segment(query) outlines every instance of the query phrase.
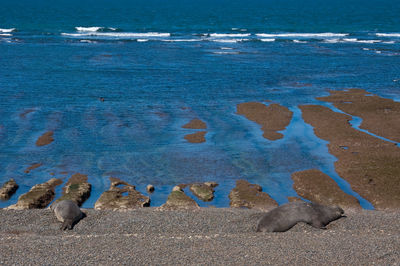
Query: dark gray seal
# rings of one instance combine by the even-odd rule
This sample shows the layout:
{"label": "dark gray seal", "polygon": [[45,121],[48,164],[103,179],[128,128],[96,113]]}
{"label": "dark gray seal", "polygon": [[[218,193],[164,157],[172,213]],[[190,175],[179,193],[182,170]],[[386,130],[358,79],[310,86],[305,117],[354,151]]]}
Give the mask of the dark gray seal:
{"label": "dark gray seal", "polygon": [[283,232],[288,230],[298,223],[303,222],[320,229],[326,229],[326,225],[333,221],[343,217],[344,211],[339,207],[335,206],[333,207],[321,205],[316,203],[298,202],[292,202],[280,206],[266,213],[260,220],[257,227],[257,232]]}
{"label": "dark gray seal", "polygon": [[62,222],[61,230],[65,230],[67,229],[71,230],[76,223],[81,219],[85,216],[84,215],[77,204],[73,201],[69,200],[62,200],[51,205],[51,208],[54,212],[58,220]]}

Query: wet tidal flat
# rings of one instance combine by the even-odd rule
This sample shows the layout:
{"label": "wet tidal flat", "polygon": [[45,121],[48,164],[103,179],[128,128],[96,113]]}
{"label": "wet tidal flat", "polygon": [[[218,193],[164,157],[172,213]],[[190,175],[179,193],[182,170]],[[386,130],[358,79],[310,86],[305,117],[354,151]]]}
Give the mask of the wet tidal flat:
{"label": "wet tidal flat", "polygon": [[[237,103],[235,110],[227,111],[223,117],[213,115],[212,111],[197,113],[190,107],[180,108],[179,112],[187,113],[184,119],[176,118],[167,110],[154,112],[154,119],[160,127],[138,129],[150,136],[163,128],[163,134],[159,136],[165,141],[167,136],[178,143],[174,145],[169,142],[158,145],[152,153],[142,151],[142,157],[130,158],[135,152],[127,152],[121,138],[127,137],[126,127],[133,129],[137,123],[121,122],[119,115],[101,111],[101,106],[107,101],[99,101],[96,113],[83,113],[83,117],[105,115],[105,119],[118,123],[103,127],[99,133],[87,130],[85,139],[98,140],[91,148],[98,149],[103,135],[115,140],[115,144],[107,147],[114,149],[112,153],[99,150],[100,154],[110,154],[107,158],[96,159],[89,153],[78,153],[80,161],[69,161],[69,152],[60,150],[69,140],[68,147],[72,148],[84,141],[78,128],[62,128],[64,114],[55,111],[51,116],[53,120],[44,131],[35,133],[23,149],[31,161],[18,167],[14,164],[14,175],[8,167],[1,184],[13,178],[19,187],[16,191],[11,188],[3,188],[4,195],[10,191],[6,201],[1,201],[1,206],[19,209],[30,208],[42,208],[61,197],[71,199],[84,207],[92,207],[110,204],[110,209],[132,209],[140,207],[168,205],[178,207],[192,206],[240,207],[265,209],[293,200],[307,200],[327,205],[338,205],[344,207],[385,210],[400,208],[400,149],[397,137],[400,113],[400,103],[370,93],[360,89],[330,90],[327,96],[317,98],[316,103],[289,107],[267,100]],[[29,108],[16,117],[25,126],[36,123],[35,112],[40,114],[40,110]],[[62,162],[53,159],[48,155],[58,151]],[[41,203],[19,203],[20,197]],[[219,136],[220,127],[231,129],[224,133],[225,137]],[[98,203],[101,198],[121,203]],[[148,184],[154,185],[155,192],[145,191]],[[149,171],[154,172],[154,176],[148,176]],[[116,148],[122,144],[120,153]],[[170,203],[177,198],[179,203]],[[37,184],[40,188],[32,189]],[[360,124],[353,123],[358,119]]]}

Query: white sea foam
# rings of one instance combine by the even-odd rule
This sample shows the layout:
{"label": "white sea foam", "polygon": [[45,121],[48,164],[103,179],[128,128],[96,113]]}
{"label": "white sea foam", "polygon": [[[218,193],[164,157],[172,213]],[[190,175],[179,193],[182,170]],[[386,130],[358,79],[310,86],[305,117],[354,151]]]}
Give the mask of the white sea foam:
{"label": "white sea foam", "polygon": [[88,32],[86,33],[62,33],[60,34],[64,36],[75,37],[99,37],[120,38],[134,38],[159,37],[170,37],[170,33],[163,33],[153,32],[141,33],[121,32]]}
{"label": "white sea foam", "polygon": [[380,50],[376,51],[377,54],[381,54],[382,52],[383,51],[378,51]]}
{"label": "white sea foam", "polygon": [[218,52],[213,52],[213,54],[239,54],[239,52],[232,52],[220,51],[216,51]]}
{"label": "white sea foam", "polygon": [[227,34],[217,33],[214,33],[210,34],[210,37],[224,38],[225,37],[247,37],[251,35],[252,34],[246,33],[236,33],[232,34],[232,33]]}
{"label": "white sea foam", "polygon": [[296,39],[292,41],[295,43],[307,43],[307,41],[303,41],[297,40]]}
{"label": "white sea foam", "polygon": [[389,41],[385,42],[381,42],[384,44],[393,44],[396,42],[394,41]]}
{"label": "white sea foam", "polygon": [[80,40],[81,43],[98,43],[96,41],[90,40]]}
{"label": "white sea foam", "polygon": [[6,33],[0,33],[0,36],[4,37],[8,37],[12,36],[12,34]]}
{"label": "white sea foam", "polygon": [[400,37],[400,33],[376,33],[376,36],[381,37]]}
{"label": "white sea foam", "polygon": [[382,41],[380,40],[359,40],[355,38],[344,38],[343,41],[346,42],[362,43],[368,43],[372,44],[373,43],[378,43]]}
{"label": "white sea foam", "polygon": [[15,28],[4,29],[0,28],[0,33],[8,33],[12,32],[16,30]]}
{"label": "white sea foam", "polygon": [[76,30],[80,32],[94,32],[98,31],[102,29],[104,29],[104,27],[75,27]]}
{"label": "white sea foam", "polygon": [[273,42],[277,39],[271,38],[263,38],[261,39],[260,40],[260,41],[265,42]]}
{"label": "white sea foam", "polygon": [[366,51],[371,50],[368,48],[361,48]]}
{"label": "white sea foam", "polygon": [[340,39],[336,38],[332,39],[326,39],[322,42],[329,43],[339,43],[340,41]]}
{"label": "white sea foam", "polygon": [[235,48],[227,47],[222,47],[219,49],[224,50],[232,50]]}
{"label": "white sea foam", "polygon": [[344,37],[349,35],[345,33],[288,33],[272,34],[260,33],[255,35],[259,37],[264,37],[268,38],[272,37],[276,37],[303,38],[317,38],[336,37]]}
{"label": "white sea foam", "polygon": [[250,40],[248,39],[215,39],[211,41],[222,43],[235,43]]}
{"label": "white sea foam", "polygon": [[202,41],[202,39],[163,39],[160,41],[169,42],[195,42]]}
{"label": "white sea foam", "polygon": [[146,39],[137,39],[137,42],[147,42],[150,40]]}

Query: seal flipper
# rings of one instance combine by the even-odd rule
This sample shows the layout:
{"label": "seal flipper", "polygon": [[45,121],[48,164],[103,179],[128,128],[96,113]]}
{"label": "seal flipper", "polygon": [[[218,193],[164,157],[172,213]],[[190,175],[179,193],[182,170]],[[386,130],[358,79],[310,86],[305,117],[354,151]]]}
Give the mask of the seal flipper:
{"label": "seal flipper", "polygon": [[63,230],[67,230],[65,229],[71,230],[73,226],[73,220],[69,219],[65,219],[60,229]]}

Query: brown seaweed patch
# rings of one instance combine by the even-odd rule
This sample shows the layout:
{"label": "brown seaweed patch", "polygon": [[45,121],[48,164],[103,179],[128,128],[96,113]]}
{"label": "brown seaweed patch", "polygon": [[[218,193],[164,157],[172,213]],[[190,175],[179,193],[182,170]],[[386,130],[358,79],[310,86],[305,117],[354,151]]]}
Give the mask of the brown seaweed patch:
{"label": "brown seaweed patch", "polygon": [[237,105],[237,114],[245,116],[246,118],[259,124],[264,132],[263,137],[270,140],[275,140],[283,138],[283,134],[277,132],[285,129],[289,124],[292,118],[293,113],[286,107],[282,106],[278,104],[271,104],[267,106],[261,103],[257,102],[248,102],[246,103],[242,103]]}
{"label": "brown seaweed patch", "polygon": [[[338,174],[349,182],[353,190],[361,196],[372,203],[376,209],[394,209],[400,207],[400,149],[394,144],[377,138],[353,128],[349,123],[352,118],[348,115],[335,112],[326,107],[315,105],[300,106],[305,122],[313,126],[315,134],[320,138],[329,141],[328,148],[330,153],[339,158],[335,163],[335,169]],[[344,146],[348,148],[340,148]]]}
{"label": "brown seaweed patch", "polygon": [[278,205],[267,193],[263,192],[261,186],[256,184],[252,184],[245,180],[236,180],[236,187],[231,191],[229,195],[230,201],[230,206],[233,207],[258,208],[261,209],[269,209]]}
{"label": "brown seaweed patch", "polygon": [[28,110],[24,110],[20,115],[19,113],[20,118],[24,118],[22,119],[26,118],[27,115],[37,110],[33,109],[26,109]]}
{"label": "brown seaweed patch", "polygon": [[40,136],[36,142],[36,145],[39,146],[44,146],[49,144],[54,141],[53,135],[54,133],[53,131],[49,131]]}
{"label": "brown seaweed patch", "polygon": [[30,171],[31,171],[43,165],[41,164],[43,163],[35,163],[33,164],[24,170],[25,173],[30,173]]}
{"label": "brown seaweed patch", "polygon": [[206,123],[199,119],[192,119],[190,122],[182,126],[182,128],[193,129],[206,129],[207,127]]}
{"label": "brown seaweed patch", "polygon": [[188,142],[193,143],[202,143],[206,141],[205,136],[207,132],[205,131],[200,131],[195,133],[186,135],[184,137]]}
{"label": "brown seaweed patch", "polygon": [[344,91],[338,91],[330,90],[330,96],[316,98],[319,100],[333,103],[335,107],[351,115],[362,118],[361,128],[378,135],[394,141],[400,142],[400,103],[392,100],[369,94],[367,91],[360,89],[351,89]]}
{"label": "brown seaweed patch", "polygon": [[300,196],[311,201],[324,205],[335,205],[346,208],[355,208],[360,209],[361,207],[359,204],[358,200],[354,197],[343,192],[336,183],[330,177],[319,170],[313,169],[308,170],[296,172],[292,174],[292,179],[294,182],[293,187]]}

